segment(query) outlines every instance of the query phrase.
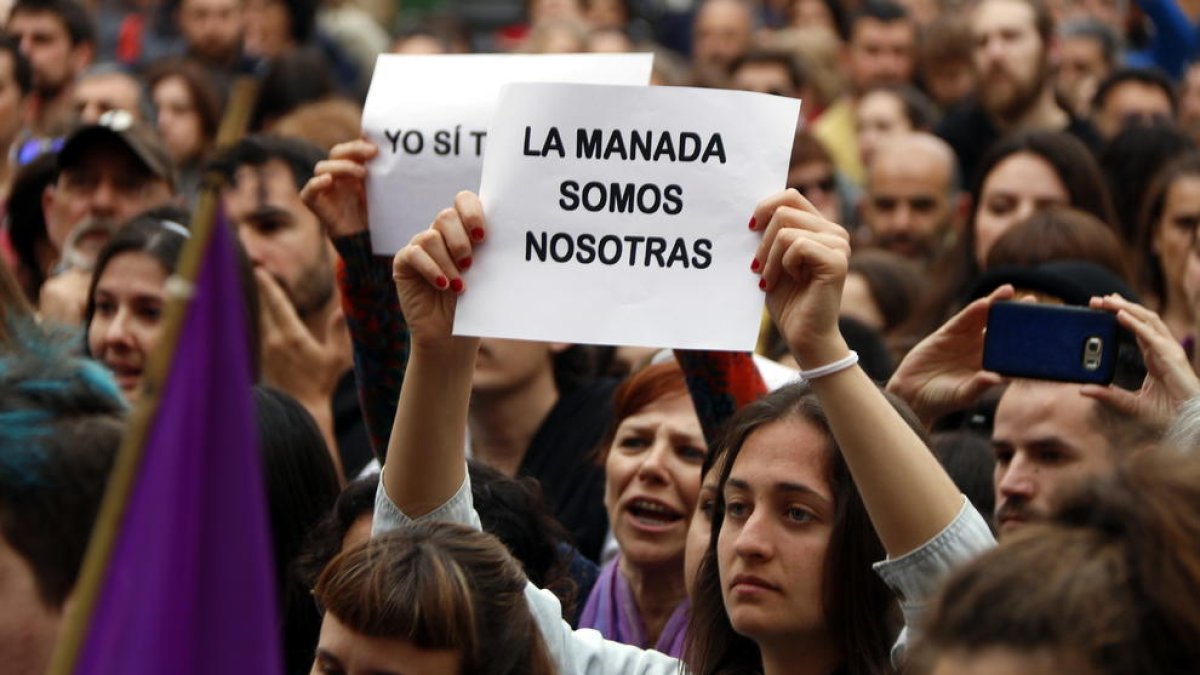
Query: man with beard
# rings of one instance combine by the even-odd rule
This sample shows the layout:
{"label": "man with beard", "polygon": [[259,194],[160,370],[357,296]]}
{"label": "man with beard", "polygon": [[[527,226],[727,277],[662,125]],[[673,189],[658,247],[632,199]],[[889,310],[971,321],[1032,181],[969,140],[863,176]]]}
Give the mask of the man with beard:
{"label": "man with beard", "polygon": [[154,130],[136,123],[128,111],[116,110],[103,114],[96,123],[80,127],[67,137],[57,159],[58,176],[42,195],[42,206],[49,240],[59,254],[58,273],[42,286],[38,308],[43,317],[72,325],[81,324],[93,264],[100,249],[117,227],[143,211],[170,203],[175,197],[175,174],[168,152]]}
{"label": "man with beard", "polygon": [[926,267],[951,243],[961,221],[966,203],[959,190],[956,161],[953,151],[945,142],[930,134],[913,133],[889,139],[876,150],[875,158],[868,172],[867,191],[862,208],[865,225],[873,245],[909,258]]}
{"label": "man with beard", "polygon": [[246,137],[215,159],[215,165],[229,182],[222,195],[223,206],[254,268],[260,296],[263,350],[262,367],[264,382],[293,396],[313,415],[348,479],[354,477],[372,457],[351,368],[351,347],[335,286],[336,253],[316,215],[300,200],[300,191],[325,153],[318,148],[295,139],[263,135]]}
{"label": "man with beard", "polygon": [[973,57],[978,79],[977,99],[946,115],[936,132],[953,147],[958,157],[964,178],[972,180],[981,157],[996,140],[1011,131],[1033,129],[1064,130],[1076,136],[1090,147],[1097,147],[1099,140],[1093,128],[1086,122],[1075,118],[1055,100],[1051,62],[1054,33],[1053,19],[1043,0],[982,0],[971,12],[970,24],[975,46]]}
{"label": "man with beard", "polygon": [[5,30],[19,43],[21,52],[32,64],[34,95],[29,106],[27,125],[34,134],[41,135],[61,134],[69,123],[73,112],[71,90],[77,75],[91,64],[95,50],[95,29],[85,8],[74,0],[19,0],[13,5]]}

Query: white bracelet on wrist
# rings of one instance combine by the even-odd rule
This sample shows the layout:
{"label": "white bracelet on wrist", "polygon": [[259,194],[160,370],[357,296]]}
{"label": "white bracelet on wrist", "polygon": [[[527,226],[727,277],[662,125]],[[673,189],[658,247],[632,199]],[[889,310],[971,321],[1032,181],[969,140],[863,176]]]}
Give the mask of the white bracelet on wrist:
{"label": "white bracelet on wrist", "polygon": [[834,362],[811,369],[807,370],[801,370],[799,374],[804,380],[809,381],[837,373],[855,366],[859,361],[859,357],[856,351],[851,350],[848,355]]}

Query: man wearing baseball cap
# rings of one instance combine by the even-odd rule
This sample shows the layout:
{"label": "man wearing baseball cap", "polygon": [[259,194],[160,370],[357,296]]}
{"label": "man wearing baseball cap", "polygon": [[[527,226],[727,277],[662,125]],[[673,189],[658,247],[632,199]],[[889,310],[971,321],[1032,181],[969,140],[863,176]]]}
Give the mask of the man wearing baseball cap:
{"label": "man wearing baseball cap", "polygon": [[49,239],[60,253],[59,267],[61,272],[43,287],[39,304],[42,314],[67,323],[78,323],[82,318],[91,267],[100,248],[118,226],[143,211],[168,204],[175,200],[175,171],[163,142],[151,128],[137,124],[128,112],[116,110],[103,114],[98,123],[79,127],[66,138],[58,156],[58,176],[54,183],[46,188],[42,202]]}

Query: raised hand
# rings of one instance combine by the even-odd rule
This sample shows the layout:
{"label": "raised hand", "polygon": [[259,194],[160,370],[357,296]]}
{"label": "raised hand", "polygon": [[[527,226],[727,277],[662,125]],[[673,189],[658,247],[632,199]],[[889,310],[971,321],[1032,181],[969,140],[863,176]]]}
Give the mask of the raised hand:
{"label": "raised hand", "polygon": [[970,406],[989,388],[1004,381],[1000,375],[982,370],[982,355],[988,311],[993,302],[1011,299],[1015,293],[1013,287],[1007,284],[998,288],[988,296],[974,301],[914,347],[900,364],[887,385],[887,390],[905,400],[927,427],[940,417]]}
{"label": "raised hand", "polygon": [[437,347],[450,338],[458,295],[467,289],[462,275],[472,264],[473,247],[484,239],[485,229],[482,205],[475,194],[463,191],[457,194],[454,207],[441,211],[429,229],[418,234],[394,257],[393,274],[402,309],[408,322],[414,346]]}
{"label": "raised hand", "polygon": [[802,368],[811,368],[835,361],[845,356],[848,351],[837,323],[850,252],[849,235],[841,226],[825,219],[813,205],[795,190],[784,190],[758,204],[754,217],[755,229],[763,229],[763,237],[751,267],[761,274],[760,287],[767,292],[768,311]]}
{"label": "raised hand", "polygon": [[342,237],[365,231],[368,226],[365,181],[368,172],[366,163],[377,155],[379,148],[365,140],[360,139],[336,145],[331,151],[329,158],[316,164],[314,174],[301,191],[301,198],[325,225],[331,237]]}
{"label": "raised hand", "polygon": [[1177,342],[1161,317],[1147,308],[1114,294],[1101,298],[1096,296],[1090,300],[1090,307],[1115,312],[1118,322],[1135,335],[1147,367],[1147,376],[1138,392],[1131,392],[1116,386],[1085,385],[1080,392],[1129,415],[1133,415],[1154,426],[1164,427],[1170,423],[1180,405],[1190,398],[1200,393],[1200,381],[1193,370],[1181,345]]}

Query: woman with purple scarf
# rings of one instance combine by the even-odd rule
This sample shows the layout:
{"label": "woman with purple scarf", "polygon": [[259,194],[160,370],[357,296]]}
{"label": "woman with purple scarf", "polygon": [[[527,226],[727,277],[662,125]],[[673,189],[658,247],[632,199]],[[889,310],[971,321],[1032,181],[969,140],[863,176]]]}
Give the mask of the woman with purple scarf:
{"label": "woman with purple scarf", "polygon": [[597,629],[604,638],[681,657],[689,606],[684,579],[684,553],[689,524],[700,489],[701,466],[706,455],[705,436],[689,395],[683,372],[673,361],[648,367],[632,375],[616,392],[614,425],[601,449],[606,473],[605,503],[612,531],[621,551],[617,557],[605,565],[584,607],[579,627]]}

